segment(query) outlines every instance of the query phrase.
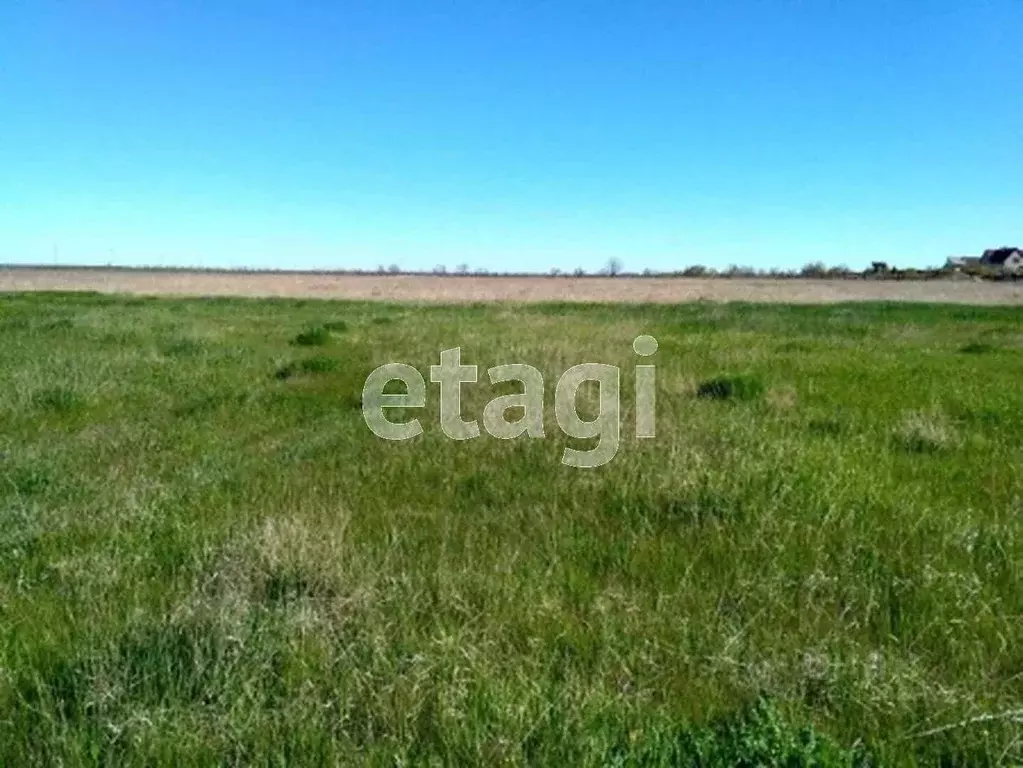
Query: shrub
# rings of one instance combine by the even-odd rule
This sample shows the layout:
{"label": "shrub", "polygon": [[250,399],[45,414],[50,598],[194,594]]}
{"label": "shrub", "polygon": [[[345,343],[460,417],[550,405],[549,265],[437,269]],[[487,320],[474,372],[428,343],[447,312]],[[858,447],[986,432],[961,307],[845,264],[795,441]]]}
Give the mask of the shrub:
{"label": "shrub", "polygon": [[761,697],[749,706],[719,718],[702,728],[693,729],[680,743],[680,752],[689,757],[688,764],[715,766],[745,766],[766,765],[811,766],[869,764],[868,755],[862,750],[847,750],[809,725],[798,727],[786,718],[773,701],[766,697]]}
{"label": "shrub", "polygon": [[995,279],[1000,271],[987,265],[975,264],[966,267],[962,270],[963,274],[980,279]]}

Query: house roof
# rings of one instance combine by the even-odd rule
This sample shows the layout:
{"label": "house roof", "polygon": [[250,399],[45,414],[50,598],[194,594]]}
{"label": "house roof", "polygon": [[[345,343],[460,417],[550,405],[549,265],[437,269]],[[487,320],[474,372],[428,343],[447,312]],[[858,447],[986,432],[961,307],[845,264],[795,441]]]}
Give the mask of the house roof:
{"label": "house roof", "polygon": [[981,258],[981,263],[988,264],[998,265],[1002,264],[1009,258],[1015,254],[1023,258],[1023,249],[1012,247],[1004,247],[1000,248],[986,250]]}

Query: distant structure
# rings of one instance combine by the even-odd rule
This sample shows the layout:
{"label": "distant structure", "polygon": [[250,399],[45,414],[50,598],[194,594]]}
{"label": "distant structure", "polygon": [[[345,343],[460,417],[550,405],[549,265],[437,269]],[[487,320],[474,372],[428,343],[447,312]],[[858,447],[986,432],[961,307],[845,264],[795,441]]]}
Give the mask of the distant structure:
{"label": "distant structure", "polygon": [[974,268],[980,265],[981,261],[981,257],[948,257],[946,264],[946,269],[957,271],[961,271],[965,269]]}
{"label": "distant structure", "polygon": [[982,265],[1000,269],[1004,271],[1016,273],[1023,272],[1023,249],[1015,247],[1002,247],[1000,248],[986,250],[980,258],[979,263]]}

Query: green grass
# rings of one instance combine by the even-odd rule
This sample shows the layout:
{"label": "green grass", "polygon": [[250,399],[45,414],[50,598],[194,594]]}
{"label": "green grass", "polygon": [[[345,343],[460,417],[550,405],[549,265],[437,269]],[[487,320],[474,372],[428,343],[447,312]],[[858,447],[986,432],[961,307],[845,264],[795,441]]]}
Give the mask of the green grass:
{"label": "green grass", "polygon": [[[1023,592],[1021,588],[1023,489],[1023,312],[1015,309],[871,304],[816,307],[695,304],[681,306],[541,305],[412,306],[284,300],[160,300],[78,294],[0,295],[0,680],[0,765],[211,764],[851,765],[997,765],[1023,762]],[[448,441],[439,428],[437,386],[428,383],[422,435],[404,444],[379,441],[364,424],[359,401],[367,373],[385,362],[408,362],[425,375],[453,345],[480,370],[480,385],[466,385],[462,412],[477,419],[492,395],[486,367],[524,361],[546,373],[546,439]],[[590,445],[561,435],[552,410],[559,373],[581,361],[619,365],[622,384],[622,442],[616,458],[596,471],[561,466],[562,449]],[[657,365],[657,439],[633,439],[633,367]],[[630,344],[642,332],[658,338],[657,355],[638,359]],[[321,356],[295,347],[328,345]]]}
{"label": "green grass", "polygon": [[697,395],[701,397],[723,400],[735,399],[745,401],[756,400],[764,394],[765,388],[763,381],[757,377],[749,375],[733,375],[716,377],[703,382],[697,387]]}
{"label": "green grass", "polygon": [[294,340],[294,344],[301,346],[325,346],[331,341],[331,330],[325,326],[314,326],[298,334]]}
{"label": "green grass", "polygon": [[321,374],[334,373],[342,367],[342,363],[338,358],[322,355],[312,357],[289,363],[277,369],[275,376],[280,379],[288,379],[301,373],[310,374]]}

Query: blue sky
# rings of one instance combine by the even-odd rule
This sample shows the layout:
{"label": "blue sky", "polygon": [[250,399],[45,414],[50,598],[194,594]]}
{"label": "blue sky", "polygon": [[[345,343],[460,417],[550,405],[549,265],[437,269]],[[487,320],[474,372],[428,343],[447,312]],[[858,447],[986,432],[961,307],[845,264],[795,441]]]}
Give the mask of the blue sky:
{"label": "blue sky", "polygon": [[394,2],[223,0],[2,0],[0,18],[0,261],[313,268],[454,267],[525,270],[597,269],[614,256],[632,270],[681,268],[689,264],[797,267],[812,259],[860,267],[875,259],[916,266],[1023,240],[1023,0],[817,1],[572,2],[568,0]]}

